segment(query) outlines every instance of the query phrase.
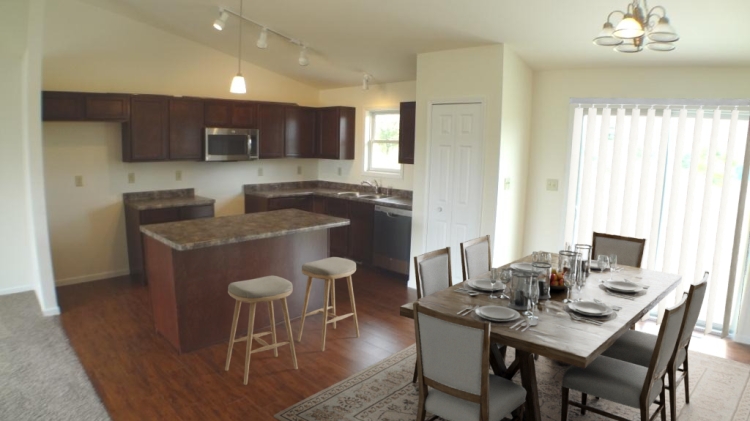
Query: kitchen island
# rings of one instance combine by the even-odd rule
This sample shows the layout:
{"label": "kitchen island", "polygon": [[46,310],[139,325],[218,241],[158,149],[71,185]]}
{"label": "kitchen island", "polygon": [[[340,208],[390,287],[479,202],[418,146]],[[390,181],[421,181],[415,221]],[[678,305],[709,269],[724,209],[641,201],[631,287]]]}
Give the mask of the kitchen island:
{"label": "kitchen island", "polygon": [[[272,275],[283,277],[293,283],[294,291],[288,299],[290,317],[295,318],[301,315],[307,279],[301,272],[303,263],[329,257],[328,243],[329,229],[349,225],[349,220],[295,209],[274,211],[142,226],[145,261],[156,329],[180,352],[188,352],[219,343],[228,343],[235,301],[227,294],[228,285],[232,282]],[[257,311],[255,321],[255,329],[266,328],[269,324],[267,311]],[[322,302],[323,290],[311,291],[311,303]],[[240,316],[238,336],[247,330],[247,317]]]}

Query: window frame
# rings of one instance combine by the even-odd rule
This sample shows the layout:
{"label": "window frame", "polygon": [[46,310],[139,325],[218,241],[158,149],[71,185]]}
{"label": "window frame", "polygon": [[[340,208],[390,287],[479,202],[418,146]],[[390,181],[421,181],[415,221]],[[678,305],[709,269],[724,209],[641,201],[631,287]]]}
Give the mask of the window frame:
{"label": "window frame", "polygon": [[375,116],[380,115],[396,114],[400,116],[400,111],[398,107],[389,107],[385,108],[365,109],[365,134],[364,138],[365,142],[363,165],[363,175],[373,176],[387,178],[394,178],[403,179],[404,164],[398,163],[398,169],[372,168],[372,149],[375,144],[383,143],[384,144],[395,144],[398,146],[400,142],[400,138],[396,140],[384,140],[374,139],[374,134],[375,126],[374,122]]}

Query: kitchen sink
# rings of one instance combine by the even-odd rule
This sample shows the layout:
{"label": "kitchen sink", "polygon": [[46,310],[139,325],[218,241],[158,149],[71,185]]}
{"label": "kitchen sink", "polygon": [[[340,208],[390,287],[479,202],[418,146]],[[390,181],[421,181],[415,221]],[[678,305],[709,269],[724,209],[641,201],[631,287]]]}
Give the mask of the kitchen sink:
{"label": "kitchen sink", "polygon": [[344,196],[359,197],[361,193],[357,192],[339,192],[335,194],[338,196]]}
{"label": "kitchen sink", "polygon": [[336,196],[348,197],[352,197],[377,200],[380,199],[390,198],[391,196],[386,195],[382,194],[362,193],[358,192],[338,192]]}
{"label": "kitchen sink", "polygon": [[390,196],[382,194],[361,194],[357,197],[361,198],[372,199],[382,199],[389,198]]}

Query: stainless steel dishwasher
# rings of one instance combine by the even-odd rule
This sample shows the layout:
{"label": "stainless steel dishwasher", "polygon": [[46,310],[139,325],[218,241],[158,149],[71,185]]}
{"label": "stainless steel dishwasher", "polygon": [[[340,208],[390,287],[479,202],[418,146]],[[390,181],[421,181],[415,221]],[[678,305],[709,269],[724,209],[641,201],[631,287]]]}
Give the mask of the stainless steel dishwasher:
{"label": "stainless steel dishwasher", "polygon": [[373,265],[395,272],[409,275],[409,264],[411,235],[412,211],[382,206],[375,206],[374,219]]}

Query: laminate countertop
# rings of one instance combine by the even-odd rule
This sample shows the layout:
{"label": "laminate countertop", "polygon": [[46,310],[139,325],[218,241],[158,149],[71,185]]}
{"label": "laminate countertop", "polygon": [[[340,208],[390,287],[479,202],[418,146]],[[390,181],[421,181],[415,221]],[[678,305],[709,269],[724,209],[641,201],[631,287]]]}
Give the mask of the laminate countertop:
{"label": "laminate countertop", "polygon": [[[302,189],[287,189],[256,191],[245,191],[245,195],[255,196],[269,199],[274,198],[305,196],[317,196],[334,198],[369,203],[377,205],[407,210],[412,210],[412,199],[408,197],[391,196],[378,199],[365,197],[361,197],[350,195],[340,195],[345,191],[325,188],[304,188]],[[369,193],[359,193],[366,196]]]}
{"label": "laminate countertop", "polygon": [[178,251],[190,250],[236,243],[280,236],[303,232],[334,228],[349,225],[350,221],[346,219],[294,209],[284,209],[275,211],[190,220],[175,222],[142,226],[140,229],[142,233],[159,241]]}
{"label": "laminate countertop", "polygon": [[159,198],[139,200],[129,200],[125,201],[125,206],[133,208],[137,210],[144,210],[191,206],[212,205],[216,202],[214,199],[198,196],[191,196],[189,197],[179,197]]}

